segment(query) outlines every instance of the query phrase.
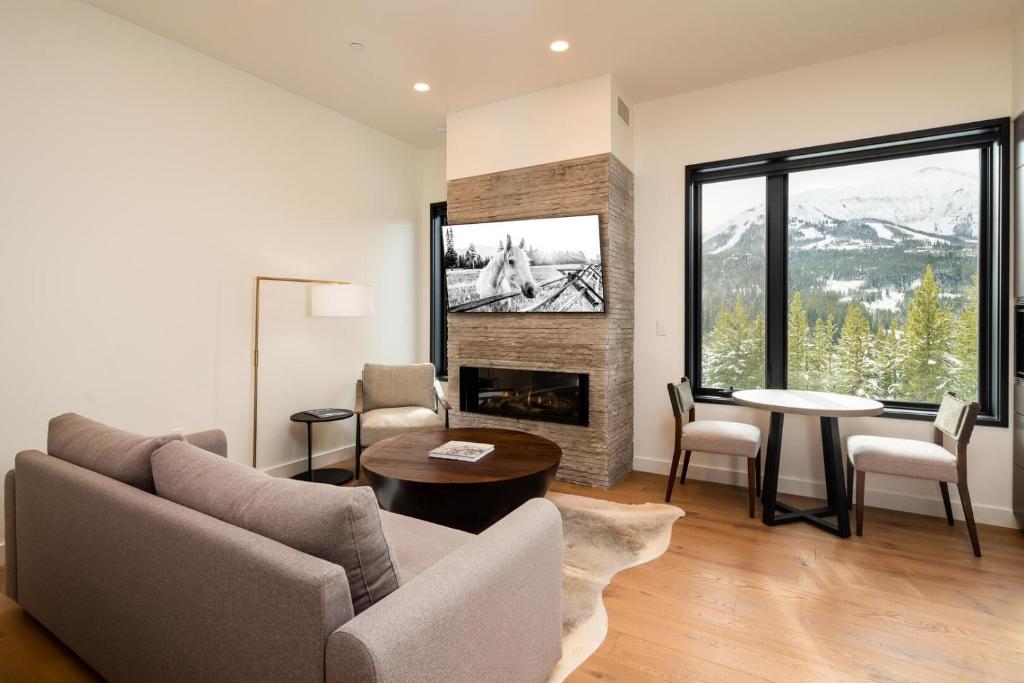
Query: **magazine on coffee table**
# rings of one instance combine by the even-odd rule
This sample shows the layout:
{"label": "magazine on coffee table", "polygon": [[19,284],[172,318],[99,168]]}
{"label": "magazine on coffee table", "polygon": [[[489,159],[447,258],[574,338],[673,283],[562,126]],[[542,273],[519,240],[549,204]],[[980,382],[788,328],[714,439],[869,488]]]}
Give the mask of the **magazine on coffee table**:
{"label": "magazine on coffee table", "polygon": [[460,441],[450,441],[428,452],[430,457],[448,459],[469,462],[476,462],[494,450],[494,444],[489,444]]}

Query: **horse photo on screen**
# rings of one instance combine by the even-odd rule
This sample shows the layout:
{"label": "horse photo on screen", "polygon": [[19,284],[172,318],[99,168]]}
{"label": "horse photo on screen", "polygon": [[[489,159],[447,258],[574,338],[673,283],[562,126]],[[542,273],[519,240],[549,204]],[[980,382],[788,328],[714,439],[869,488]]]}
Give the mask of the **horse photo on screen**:
{"label": "horse photo on screen", "polygon": [[604,311],[599,222],[597,215],[573,217],[447,226],[444,235],[444,258],[448,312],[535,312],[598,313]]}

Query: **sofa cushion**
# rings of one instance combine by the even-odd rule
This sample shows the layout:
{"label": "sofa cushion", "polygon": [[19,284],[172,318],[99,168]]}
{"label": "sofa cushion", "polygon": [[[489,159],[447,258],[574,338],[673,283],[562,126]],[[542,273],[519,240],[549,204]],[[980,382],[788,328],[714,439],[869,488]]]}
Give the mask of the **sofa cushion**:
{"label": "sofa cushion", "polygon": [[400,584],[404,584],[449,554],[463,544],[475,538],[474,534],[387,511],[381,509],[380,514],[383,531],[398,565]]}
{"label": "sofa cushion", "polygon": [[363,414],[360,419],[361,435],[361,445],[366,446],[377,443],[387,438],[412,431],[420,431],[440,429],[444,429],[444,420],[433,411],[422,407],[404,407],[402,408],[381,408]]}
{"label": "sofa cushion", "polygon": [[435,400],[433,384],[435,373],[434,366],[430,363],[404,365],[388,365],[366,364],[362,372],[363,388],[363,406],[365,411],[383,408],[417,406],[434,410]]}
{"label": "sofa cushion", "polygon": [[342,488],[334,486],[273,477],[247,466],[230,461],[184,442],[166,444],[153,455],[152,464],[157,495],[343,567],[348,577],[354,612],[359,613],[398,588],[397,572],[382,527],[376,498],[369,487]]}
{"label": "sofa cushion", "polygon": [[117,429],[73,413],[66,413],[50,420],[48,429],[47,450],[49,454],[71,463],[149,492],[154,492],[151,458],[154,452],[169,442],[183,440],[180,434],[171,434],[155,437],[144,436]]}

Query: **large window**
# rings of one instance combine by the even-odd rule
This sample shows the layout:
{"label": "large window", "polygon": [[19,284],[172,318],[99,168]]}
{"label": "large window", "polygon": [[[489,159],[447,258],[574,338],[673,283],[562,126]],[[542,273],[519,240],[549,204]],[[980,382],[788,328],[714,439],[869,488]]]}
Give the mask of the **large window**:
{"label": "large window", "polygon": [[944,391],[981,402],[983,423],[1006,425],[1007,379],[1008,120],[999,120],[687,167],[687,368],[701,401],[727,401],[732,390],[763,387],[837,391],[883,400],[890,416],[930,418]]}

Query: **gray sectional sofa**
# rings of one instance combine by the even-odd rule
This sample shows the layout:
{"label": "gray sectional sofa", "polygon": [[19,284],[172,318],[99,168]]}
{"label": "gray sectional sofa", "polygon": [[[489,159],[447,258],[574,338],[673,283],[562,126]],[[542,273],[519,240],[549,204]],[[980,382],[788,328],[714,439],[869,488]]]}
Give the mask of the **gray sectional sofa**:
{"label": "gray sectional sofa", "polygon": [[543,681],[561,655],[561,519],[549,501],[534,499],[477,536],[378,510],[369,491],[271,478],[210,453],[227,449],[221,431],[188,436],[139,437],[70,415],[52,420],[48,452],[22,451],[5,480],[6,592],[106,679],[122,681]]}

